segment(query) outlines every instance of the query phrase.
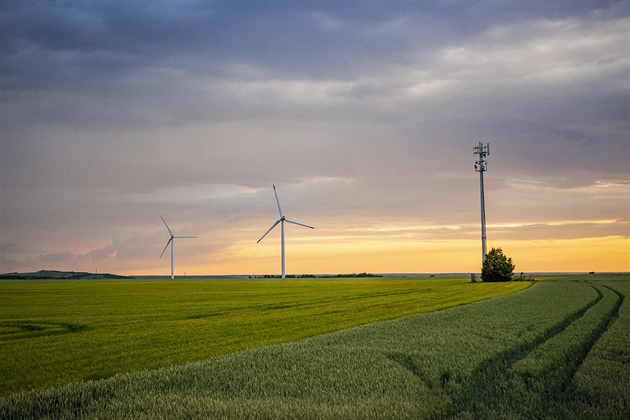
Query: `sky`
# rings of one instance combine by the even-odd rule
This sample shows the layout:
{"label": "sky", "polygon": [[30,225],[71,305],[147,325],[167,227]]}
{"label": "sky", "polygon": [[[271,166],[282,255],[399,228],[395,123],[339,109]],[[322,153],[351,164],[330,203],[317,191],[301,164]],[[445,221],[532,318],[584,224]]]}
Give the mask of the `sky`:
{"label": "sky", "polygon": [[163,216],[175,234],[199,236],[175,241],[175,275],[280,274],[280,228],[256,242],[279,217],[272,185],[276,186],[284,214],[290,219],[316,228],[286,225],[286,274],[360,273],[474,273],[481,268],[480,191],[473,146],[489,143],[488,169],[484,174],[488,249],[499,248],[514,261],[516,272],[630,272],[630,126],[629,1],[22,1],[4,0],[0,5],[0,272],[26,272],[46,269],[139,275],[169,275],[170,255],[159,257],[170,235],[159,216]]}

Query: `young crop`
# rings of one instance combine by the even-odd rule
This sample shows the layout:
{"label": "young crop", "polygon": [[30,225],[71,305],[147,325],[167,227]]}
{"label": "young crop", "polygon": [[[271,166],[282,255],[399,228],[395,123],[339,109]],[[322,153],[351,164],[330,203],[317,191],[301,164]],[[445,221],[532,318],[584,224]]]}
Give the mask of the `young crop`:
{"label": "young crop", "polygon": [[521,290],[530,284],[472,285],[464,279],[423,280],[413,279],[362,280],[238,281],[177,281],[25,282],[0,284],[0,352],[4,361],[0,366],[0,395],[72,382],[106,378],[114,375],[208,359],[254,347],[291,341],[378,321],[446,308]]}
{"label": "young crop", "polygon": [[621,281],[586,277],[580,281],[543,281],[522,292],[443,310],[375,323],[289,343],[256,348],[206,361],[119,376],[99,381],[77,383],[54,389],[0,398],[0,417],[90,417],[187,418],[191,417],[260,418],[294,417],[315,418],[446,418],[459,417],[504,418],[549,417],[558,418],[629,418],[628,394],[628,309],[624,297],[628,291],[628,278]]}

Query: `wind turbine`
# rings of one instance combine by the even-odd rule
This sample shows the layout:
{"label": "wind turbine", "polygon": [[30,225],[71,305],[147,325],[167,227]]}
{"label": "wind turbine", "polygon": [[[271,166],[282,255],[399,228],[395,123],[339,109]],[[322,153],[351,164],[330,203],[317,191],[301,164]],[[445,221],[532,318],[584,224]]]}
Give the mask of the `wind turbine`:
{"label": "wind turbine", "polygon": [[288,219],[283,215],[276,190],[275,185],[273,185],[274,192],[278,207],[280,217],[269,229],[257,242],[258,243],[272,230],[279,224],[281,224],[281,251],[282,273],[282,278],[285,278],[285,244],[284,223],[286,222],[301,226],[312,229],[314,229],[314,227],[299,223]]}
{"label": "wind turbine", "polygon": [[170,235],[170,237],[166,244],[166,245],[159,258],[161,258],[170,244],[171,246],[171,279],[174,279],[174,239],[193,238],[197,238],[197,236],[175,236],[170,228],[162,216],[160,216],[166,227]]}

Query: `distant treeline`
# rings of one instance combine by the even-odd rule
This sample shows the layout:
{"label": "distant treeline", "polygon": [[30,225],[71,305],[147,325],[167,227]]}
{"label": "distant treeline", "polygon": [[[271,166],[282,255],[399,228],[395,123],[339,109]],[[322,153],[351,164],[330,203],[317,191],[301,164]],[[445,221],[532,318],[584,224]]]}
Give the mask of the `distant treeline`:
{"label": "distant treeline", "polygon": [[[19,280],[40,279],[131,279],[135,279],[135,277],[125,276],[107,273],[95,273],[67,271],[45,270],[41,270],[37,272],[27,273],[10,273],[0,274],[0,278],[5,279]],[[286,278],[294,279],[309,278],[371,278],[384,277],[381,275],[363,272],[361,273],[351,273],[330,275],[326,274],[314,275],[315,274],[286,275]],[[265,279],[276,278],[281,278],[281,275],[253,275],[248,277],[251,279],[261,278]],[[139,276],[142,278],[152,278],[155,276]]]}
{"label": "distant treeline", "polygon": [[[363,278],[368,277],[384,277],[381,275],[363,272],[358,274],[356,273],[339,274],[333,275],[315,275],[311,274],[293,275],[286,275],[286,278],[355,278],[359,277]],[[250,276],[250,278],[281,278],[281,275],[263,275],[261,276]]]}
{"label": "distant treeline", "polygon": [[106,273],[99,274],[97,273],[80,272],[68,271],[44,270],[39,270],[41,271],[30,273],[10,273],[0,274],[0,278],[9,279],[27,280],[30,279],[132,279],[133,277],[124,276]]}

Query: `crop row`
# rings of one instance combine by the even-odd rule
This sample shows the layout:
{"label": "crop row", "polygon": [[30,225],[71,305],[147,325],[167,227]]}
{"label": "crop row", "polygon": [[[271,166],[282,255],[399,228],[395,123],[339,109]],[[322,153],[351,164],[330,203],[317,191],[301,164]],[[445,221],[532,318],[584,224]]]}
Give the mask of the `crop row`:
{"label": "crop row", "polygon": [[291,341],[378,321],[464,304],[523,289],[527,283],[487,284],[471,284],[465,279],[401,279],[364,280],[240,281],[185,281],[23,282],[0,284],[0,395],[72,382],[109,377],[118,374],[208,359],[254,347]]}
{"label": "crop row", "polygon": [[500,353],[487,360],[478,367],[467,382],[464,391],[457,396],[452,413],[470,412],[482,417],[492,418],[497,416],[520,417],[542,417],[562,418],[571,417],[575,408],[575,387],[573,377],[593,346],[616,317],[623,300],[623,295],[603,285],[589,284],[598,294],[597,298],[577,311],[569,314],[565,319],[549,328],[533,340]]}
{"label": "crop row", "polygon": [[520,293],[448,309],[367,325],[292,343],[258,348],[202,362],[114,377],[105,380],[71,384],[60,388],[0,398],[0,417],[71,417],[110,418],[114,417],[163,418],[191,417],[264,418],[292,417],[319,418],[377,418],[492,417],[629,418],[629,312],[624,299],[630,284],[627,277],[582,281],[543,281]]}

